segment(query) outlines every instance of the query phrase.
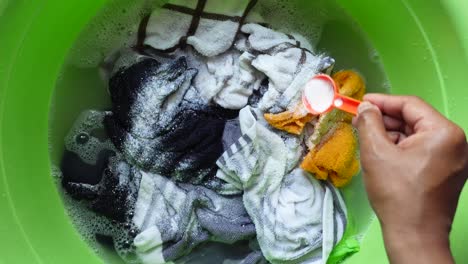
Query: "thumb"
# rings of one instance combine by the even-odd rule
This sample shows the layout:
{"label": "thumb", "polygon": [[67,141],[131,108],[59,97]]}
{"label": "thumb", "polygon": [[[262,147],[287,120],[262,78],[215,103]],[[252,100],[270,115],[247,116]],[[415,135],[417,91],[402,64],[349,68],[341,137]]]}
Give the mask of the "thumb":
{"label": "thumb", "polygon": [[388,148],[392,143],[387,134],[383,120],[382,114],[378,107],[374,105],[369,102],[362,102],[358,109],[358,115],[355,121],[356,126],[358,131],[360,143],[361,153],[377,154]]}

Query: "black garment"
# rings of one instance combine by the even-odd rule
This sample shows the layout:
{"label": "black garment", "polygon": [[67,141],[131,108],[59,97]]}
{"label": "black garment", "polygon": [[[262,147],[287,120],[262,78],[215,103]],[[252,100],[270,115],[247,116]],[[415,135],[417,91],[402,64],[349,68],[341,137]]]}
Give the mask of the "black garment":
{"label": "black garment", "polygon": [[181,182],[204,185],[208,187],[213,186],[212,181],[219,181],[214,177],[217,170],[216,161],[224,152],[222,138],[225,124],[227,120],[238,116],[238,111],[224,109],[204,101],[191,85],[192,80],[196,74],[196,70],[188,68],[185,58],[181,57],[168,64],[161,64],[153,59],[146,59],[120,71],[111,78],[109,85],[112,101],[112,115],[106,118],[105,125],[113,142],[128,161],[142,169],[169,177]]}
{"label": "black garment", "polygon": [[[142,226],[137,227],[134,218],[137,213],[146,217],[143,223],[147,222],[160,228],[163,241],[163,256],[168,261],[181,258],[186,260],[195,259],[203,259],[205,253],[210,253],[209,248],[205,251],[205,243],[218,244],[217,242],[230,244],[236,243],[245,247],[233,255],[235,259],[244,257],[250,250],[245,241],[252,239],[255,235],[255,227],[245,210],[240,196],[233,196],[225,197],[205,187],[188,184],[178,184],[177,188],[167,187],[170,180],[158,175],[150,175],[165,180],[153,186],[160,193],[155,196],[151,194],[151,199],[139,197],[140,187],[143,172],[134,166],[127,163],[119,152],[115,150],[107,137],[101,133],[103,120],[111,113],[93,111],[94,114],[88,115],[78,119],[68,137],[74,139],[72,143],[68,142],[67,149],[62,162],[62,170],[65,175],[62,182],[66,191],[75,199],[82,200],[87,204],[90,210],[112,221],[107,226],[97,225],[89,228],[95,235],[96,242],[109,249],[114,248],[119,255],[129,263],[139,263],[135,254],[135,248],[131,246],[136,236],[149,227],[141,230]],[[150,222],[152,214],[148,212],[164,214],[182,219],[179,223],[179,230],[175,233],[171,230],[167,216],[160,222]],[[161,204],[152,198],[163,195],[168,204],[167,208],[178,205],[183,207],[173,207],[167,212],[158,209]],[[242,263],[256,263],[261,256],[256,253],[252,253],[245,258],[247,262]],[[135,208],[144,204],[148,204],[147,211],[136,212]],[[199,254],[189,255],[191,250],[199,251]],[[92,218],[89,222],[98,222],[102,220]],[[185,193],[186,197],[182,199],[181,192]],[[198,223],[192,227],[192,220]],[[93,164],[88,164],[90,156]],[[151,188],[149,184],[144,189]],[[212,181],[213,186],[218,182]]]}
{"label": "black garment", "polygon": [[93,185],[97,184],[101,181],[103,172],[108,164],[108,160],[110,157],[115,155],[115,152],[110,150],[103,150],[98,154],[98,158],[95,164],[91,165],[84,162],[77,153],[66,150],[62,158],[61,166],[61,170],[63,177],[63,182],[75,182],[89,184]]}
{"label": "black garment", "polygon": [[119,155],[113,147],[105,133],[103,123],[106,113],[95,111],[86,111],[80,116],[67,136],[66,144],[66,149],[62,158],[60,166],[62,174],[61,183],[64,189],[73,199],[85,201],[90,210],[98,214],[121,223],[129,220],[130,216],[127,214],[132,211],[136,193],[138,186],[134,185],[139,182],[134,179],[129,166],[123,163],[116,166]]}
{"label": "black garment", "polygon": [[[72,180],[64,175],[62,182],[63,187],[70,196],[77,200],[84,200],[88,202],[90,209],[98,214],[119,222],[129,222],[132,216],[131,214],[136,200],[137,191],[139,187],[139,181],[138,174],[132,173],[130,168],[126,163],[119,166],[107,166],[103,169],[101,179],[97,184],[85,183],[86,179],[81,180],[76,178]],[[85,164],[78,161],[80,160],[75,160],[74,167]]]}

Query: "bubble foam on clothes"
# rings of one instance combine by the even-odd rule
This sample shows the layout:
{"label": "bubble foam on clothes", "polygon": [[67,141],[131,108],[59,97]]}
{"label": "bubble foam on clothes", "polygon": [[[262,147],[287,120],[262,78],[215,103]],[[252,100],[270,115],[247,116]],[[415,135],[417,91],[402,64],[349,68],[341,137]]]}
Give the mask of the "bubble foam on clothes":
{"label": "bubble foam on clothes", "polygon": [[[89,209],[87,202],[73,200],[71,196],[67,195],[61,187],[60,189],[61,193],[69,216],[70,216],[79,232],[92,248],[96,252],[100,255],[103,255],[102,246],[97,239],[96,234],[112,237],[114,246],[117,253],[121,256],[132,254],[134,250],[128,245],[132,244],[133,238],[130,233],[134,228],[130,219],[122,223],[118,223],[103,216],[97,214]],[[71,131],[67,136],[65,140],[66,150],[76,152],[83,161],[92,164],[96,160],[99,153],[103,150],[108,149],[112,150],[114,147],[109,139],[104,139],[96,137],[92,132],[103,128],[103,120],[105,116],[102,112],[88,111],[80,116]],[[55,166],[52,169],[52,175],[58,185],[62,181],[63,175],[59,167]],[[111,158],[110,165],[115,171],[116,176],[124,174],[122,167],[117,164]],[[85,134],[89,137],[86,144],[78,144],[76,136]],[[136,201],[133,197],[129,197],[127,207],[131,208]]]}
{"label": "bubble foam on clothes", "polygon": [[[87,68],[91,68],[98,67],[101,62],[108,56],[122,47],[132,47],[135,43],[139,25],[142,18],[152,10],[158,8],[167,1],[159,0],[136,0],[132,1],[122,0],[113,0],[103,8],[80,35],[75,45],[72,49],[69,58],[69,63],[78,67]],[[333,19],[333,12],[327,12],[328,8],[327,1],[319,0],[312,3],[305,11],[298,1],[280,0],[260,0],[258,4],[253,10],[255,19],[262,19],[276,29],[283,32],[287,32],[300,40],[305,39],[313,45],[312,50],[319,41],[322,32],[323,26],[329,19]],[[300,19],[289,19],[292,17],[305,17],[309,18],[307,22]]]}
{"label": "bubble foam on clothes", "polygon": [[[150,10],[164,1],[153,1],[137,0],[133,1],[121,0],[113,0],[99,12],[98,17],[91,22],[87,28],[80,36],[70,55],[68,62],[74,66],[86,68],[96,68],[104,59],[121,46],[131,46],[134,41],[140,19]],[[259,17],[276,29],[297,36],[296,32],[303,35],[315,47],[320,40],[324,23],[341,13],[334,14],[333,8],[329,8],[328,1],[319,0],[308,3],[306,7],[296,8],[300,5],[299,1],[275,0],[259,0],[259,4],[254,11],[260,13]],[[82,205],[70,201],[64,204],[79,228],[79,232],[89,237],[90,245],[100,253],[101,250],[90,230],[99,227],[109,228],[108,222],[102,221],[95,225],[86,222],[86,218],[91,219],[92,215],[86,216],[84,207],[78,208]],[[91,161],[93,154],[100,147],[91,145],[82,150],[81,155],[86,156],[86,160]],[[188,59],[189,67],[198,68],[196,60]],[[67,144],[73,144],[73,140],[69,139]]]}
{"label": "bubble foam on clothes", "polygon": [[[96,238],[96,233],[110,235],[117,239],[114,241],[117,252],[121,254],[131,253],[133,251],[125,245],[128,240],[127,234],[120,229],[116,228],[116,225],[110,220],[105,217],[100,216],[88,209],[85,203],[74,200],[68,195],[64,193],[63,189],[60,189],[60,193],[63,198],[65,206],[67,207],[67,213],[72,220],[75,226],[82,237],[91,247],[93,251],[102,256],[103,252],[101,247]],[[59,182],[63,176],[59,168],[54,166],[52,169],[52,175],[57,182]]]}
{"label": "bubble foam on clothes", "polygon": [[[115,48],[128,47],[134,43],[134,37],[138,23],[145,11],[146,5],[143,1],[135,1],[131,6],[126,9],[127,14],[134,13],[135,19],[122,20],[120,26],[116,21],[118,18],[119,5],[107,8],[102,11],[103,16],[91,23],[88,29],[80,36],[79,45],[75,46],[69,61],[73,65],[78,67],[91,68],[98,67],[102,61],[116,50]],[[68,211],[72,219],[74,220],[78,230],[96,251],[100,252],[99,246],[94,235],[98,231],[110,234],[117,238],[115,241],[116,250],[121,256],[131,252],[126,246],[127,239],[126,234],[115,228],[111,222],[107,219],[89,211],[83,203],[72,201],[70,197],[64,196]],[[76,153],[87,163],[92,164],[99,152],[104,149],[113,147],[110,142],[103,142],[91,135],[88,131],[100,129],[102,116],[91,113],[84,122],[76,122],[82,125],[73,128],[71,133],[67,136],[65,144],[67,149]],[[199,68],[203,63],[203,57],[198,58],[187,56],[189,67]],[[78,144],[76,136],[83,133],[89,138],[88,144],[83,145]],[[292,15],[284,11],[283,18]],[[122,27],[122,29],[112,31],[113,27]],[[316,32],[315,28],[309,32]],[[311,29],[310,25],[306,29]],[[129,34],[125,31],[129,29]],[[163,124],[166,120],[161,120]],[[116,1],[117,4],[122,1]],[[283,32],[291,32],[287,30]],[[314,39],[318,39],[317,35]]]}
{"label": "bubble foam on clothes", "polygon": [[[281,32],[285,32],[289,33],[300,40],[305,39],[313,45],[312,50],[314,50],[320,39],[324,24],[333,16],[333,12],[328,12],[328,6],[327,1],[320,0],[311,2],[306,8],[297,1],[283,0],[260,0],[258,6],[253,10],[260,13],[267,23],[271,24],[276,29]],[[307,17],[307,21],[301,20],[301,18]],[[290,19],[293,18],[300,18],[298,19]]]}

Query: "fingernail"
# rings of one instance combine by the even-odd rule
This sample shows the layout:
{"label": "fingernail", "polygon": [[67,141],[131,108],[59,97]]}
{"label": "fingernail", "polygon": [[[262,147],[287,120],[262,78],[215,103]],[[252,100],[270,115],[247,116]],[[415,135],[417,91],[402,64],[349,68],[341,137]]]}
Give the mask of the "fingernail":
{"label": "fingernail", "polygon": [[358,110],[358,114],[360,114],[369,109],[373,108],[375,106],[369,102],[365,102],[367,101],[363,102],[359,105]]}

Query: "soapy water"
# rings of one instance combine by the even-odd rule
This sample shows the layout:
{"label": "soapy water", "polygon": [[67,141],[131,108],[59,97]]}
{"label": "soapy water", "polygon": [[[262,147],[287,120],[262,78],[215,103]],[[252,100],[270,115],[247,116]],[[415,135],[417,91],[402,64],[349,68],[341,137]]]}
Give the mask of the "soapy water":
{"label": "soapy water", "polygon": [[[81,235],[106,263],[124,263],[104,241],[98,243],[94,234],[96,230],[102,230],[118,238],[117,245],[125,245],[127,237],[125,232],[113,226],[108,219],[89,211],[83,203],[77,202],[65,194],[60,184],[61,172],[58,168],[66,144],[73,148],[78,140],[86,140],[90,135],[83,134],[78,138],[64,140],[72,125],[81,112],[89,109],[106,110],[110,106],[106,83],[103,82],[99,70],[107,56],[124,46],[128,47],[134,44],[139,23],[143,17],[167,1],[160,0],[155,1],[139,0],[131,1],[125,0],[114,0],[109,2],[84,30],[70,52],[57,83],[50,114],[50,138],[51,158],[54,169],[52,173],[57,180],[57,185],[63,195],[64,204],[72,221]],[[313,50],[326,53],[336,60],[335,69],[353,69],[365,76],[369,92],[388,92],[390,88],[377,52],[370,44],[365,35],[351,18],[333,1],[318,0],[313,2],[302,0],[260,0],[257,6],[254,10],[263,21],[280,31],[290,33],[295,36],[302,35],[311,43]],[[342,190],[350,216],[350,222],[356,232],[356,238],[362,238],[373,216],[366,197],[361,177],[356,177],[350,185]],[[228,246],[210,245],[210,249],[201,253],[194,252],[183,262],[188,263],[207,263],[206,252],[212,252],[216,259],[224,257],[236,258],[236,253]],[[95,153],[98,144],[89,143],[84,154]],[[241,257],[243,252],[237,252]],[[89,160],[96,158],[89,156]]]}

